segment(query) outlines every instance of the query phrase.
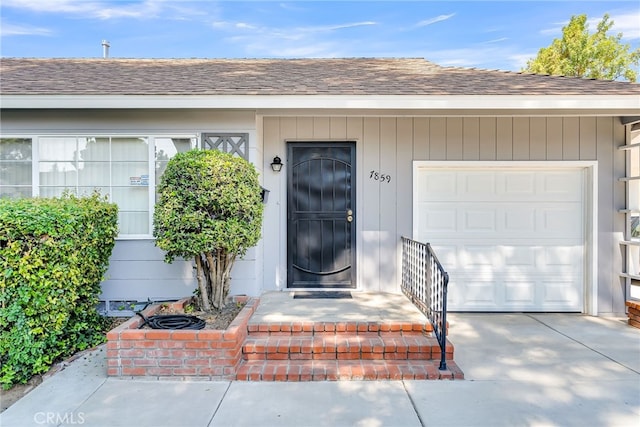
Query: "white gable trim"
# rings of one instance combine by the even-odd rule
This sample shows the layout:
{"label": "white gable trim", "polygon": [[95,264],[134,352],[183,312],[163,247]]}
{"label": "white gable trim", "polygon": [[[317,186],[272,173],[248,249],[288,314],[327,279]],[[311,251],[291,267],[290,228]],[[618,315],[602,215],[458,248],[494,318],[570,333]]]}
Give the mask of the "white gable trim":
{"label": "white gable trim", "polygon": [[387,95],[375,96],[363,95],[353,96],[331,95],[127,95],[0,95],[1,108],[30,109],[72,109],[161,108],[199,108],[241,110],[302,109],[393,110],[515,110],[569,110],[581,113],[597,112],[614,114],[640,115],[640,97],[615,95],[610,96],[578,95],[557,96],[539,95],[453,96]]}

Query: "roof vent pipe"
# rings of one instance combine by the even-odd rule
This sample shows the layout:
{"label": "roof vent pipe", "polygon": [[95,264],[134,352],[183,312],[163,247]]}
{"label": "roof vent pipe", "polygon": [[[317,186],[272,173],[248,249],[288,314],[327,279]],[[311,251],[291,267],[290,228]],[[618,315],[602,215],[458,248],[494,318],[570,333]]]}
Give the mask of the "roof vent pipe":
{"label": "roof vent pipe", "polygon": [[103,58],[107,58],[109,57],[109,53],[110,43],[106,40],[102,40],[103,52]]}

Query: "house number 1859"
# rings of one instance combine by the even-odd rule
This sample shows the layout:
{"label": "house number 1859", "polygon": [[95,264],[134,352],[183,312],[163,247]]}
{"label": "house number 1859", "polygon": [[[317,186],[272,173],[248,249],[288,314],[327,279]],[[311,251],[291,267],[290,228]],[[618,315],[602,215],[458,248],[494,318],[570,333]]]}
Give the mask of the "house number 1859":
{"label": "house number 1859", "polygon": [[370,173],[370,179],[371,179],[382,182],[390,183],[391,181],[391,176],[387,174],[383,174],[373,170]]}

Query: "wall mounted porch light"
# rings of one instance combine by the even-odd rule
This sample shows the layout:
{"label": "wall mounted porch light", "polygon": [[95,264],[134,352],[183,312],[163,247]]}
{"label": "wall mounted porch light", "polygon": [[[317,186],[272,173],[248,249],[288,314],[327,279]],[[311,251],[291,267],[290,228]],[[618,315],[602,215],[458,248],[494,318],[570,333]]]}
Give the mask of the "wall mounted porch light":
{"label": "wall mounted porch light", "polygon": [[283,164],[280,158],[281,157],[275,156],[273,159],[272,163],[270,165],[273,171],[276,172],[280,172],[283,166]]}
{"label": "wall mounted porch light", "polygon": [[268,200],[268,197],[270,190],[267,189],[263,187],[261,187],[261,198],[262,202],[266,204]]}

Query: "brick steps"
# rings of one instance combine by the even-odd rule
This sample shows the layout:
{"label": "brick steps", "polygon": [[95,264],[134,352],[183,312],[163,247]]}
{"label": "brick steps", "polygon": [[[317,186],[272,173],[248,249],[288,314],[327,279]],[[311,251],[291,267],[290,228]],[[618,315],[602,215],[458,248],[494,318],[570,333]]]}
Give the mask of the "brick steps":
{"label": "brick steps", "polygon": [[628,313],[628,323],[629,325],[640,329],[640,301],[630,301],[630,300],[625,303],[627,307]]}
{"label": "brick steps", "polygon": [[352,333],[359,334],[372,332],[381,334],[385,333],[404,332],[416,332],[433,333],[431,323],[400,322],[294,322],[275,322],[271,323],[248,323],[248,330],[249,334],[259,333],[260,332],[272,335],[294,335],[302,332],[315,334],[323,332],[334,333]]}
{"label": "brick steps", "polygon": [[[361,359],[370,360],[405,360],[409,359],[422,360],[440,359],[440,349],[436,339],[416,332],[402,335],[389,334],[385,335],[362,334],[356,335],[343,334],[325,335],[302,335],[296,336],[250,335],[245,341],[243,348],[243,353],[246,360],[310,360],[314,359],[331,360],[357,360]],[[450,353],[453,357],[453,348],[450,346]]]}
{"label": "brick steps", "polygon": [[244,381],[286,381],[290,382],[303,381],[336,381],[359,380],[415,380],[464,379],[462,372],[452,360],[447,362],[447,370],[439,371],[439,361],[433,360],[417,360],[413,361],[403,360],[341,360],[337,361],[327,360],[271,360],[269,361],[245,361],[239,368],[235,380]]}
{"label": "brick steps", "polygon": [[453,360],[454,348],[449,342],[446,349],[447,370],[439,371],[440,350],[429,323],[378,322],[278,322],[274,323],[248,323],[248,334],[242,346],[242,360],[235,378],[241,381],[326,381],[349,380],[403,380],[463,379],[464,375]]}

